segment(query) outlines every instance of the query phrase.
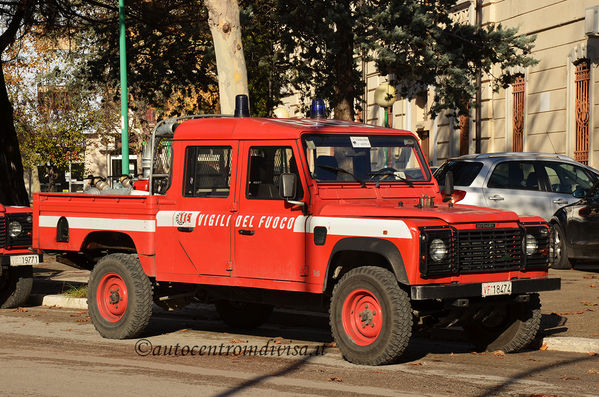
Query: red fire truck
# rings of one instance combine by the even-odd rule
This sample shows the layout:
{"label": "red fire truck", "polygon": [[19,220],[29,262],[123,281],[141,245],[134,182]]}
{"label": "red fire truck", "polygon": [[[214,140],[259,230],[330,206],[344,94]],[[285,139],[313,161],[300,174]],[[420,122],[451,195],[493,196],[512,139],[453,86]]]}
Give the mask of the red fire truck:
{"label": "red fire truck", "polygon": [[296,305],[328,309],[333,336],[344,357],[351,362],[374,365],[393,362],[402,355],[415,327],[461,325],[482,348],[515,352],[527,346],[537,334],[540,322],[539,291],[559,289],[561,280],[548,278],[549,228],[540,217],[519,218],[515,213],[453,204],[439,190],[413,133],[356,123],[323,119],[255,119],[242,112],[241,117],[200,116],[162,121],[152,135],[153,156],[148,195],[98,195],[41,193],[34,196],[34,248],[61,253],[63,259],[91,269],[88,294],[89,313],[98,332],[105,338],[133,338],[149,323],[153,301],[169,307],[193,299],[214,303],[222,319],[232,327],[247,328],[263,324],[275,305]]}
{"label": "red fire truck", "polygon": [[25,304],[31,291],[33,282],[32,265],[40,263],[41,256],[32,252],[29,248],[31,246],[33,223],[31,209],[27,207],[5,207],[0,204],[0,308],[8,308],[15,307]]}

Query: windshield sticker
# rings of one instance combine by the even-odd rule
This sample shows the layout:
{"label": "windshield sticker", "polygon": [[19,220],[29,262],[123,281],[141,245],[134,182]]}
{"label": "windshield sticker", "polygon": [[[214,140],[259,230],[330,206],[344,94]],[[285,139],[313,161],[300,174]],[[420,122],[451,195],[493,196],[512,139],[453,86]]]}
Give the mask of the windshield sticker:
{"label": "windshield sticker", "polygon": [[353,147],[356,148],[371,148],[371,146],[370,141],[368,137],[350,137],[351,142]]}
{"label": "windshield sticker", "polygon": [[306,142],[307,146],[307,148],[311,150],[315,150],[316,148],[316,147],[315,143],[311,140],[307,140]]}

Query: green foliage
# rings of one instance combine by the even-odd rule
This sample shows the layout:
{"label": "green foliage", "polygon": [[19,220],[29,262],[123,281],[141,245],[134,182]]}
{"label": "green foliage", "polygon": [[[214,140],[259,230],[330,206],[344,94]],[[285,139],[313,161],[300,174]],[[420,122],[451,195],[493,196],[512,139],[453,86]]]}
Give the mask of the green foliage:
{"label": "green foliage", "polygon": [[[362,85],[355,60],[349,63],[347,55],[374,61],[380,73],[392,77],[402,97],[412,97],[428,87],[435,88],[435,98],[430,110],[432,116],[444,109],[458,109],[459,113],[466,113],[469,99],[474,96],[477,70],[490,74],[496,64],[502,72],[493,78],[493,89],[508,85],[513,78],[508,71],[510,67],[535,65],[536,61],[530,56],[535,37],[519,36],[516,29],[505,29],[500,25],[489,25],[482,28],[454,21],[450,16],[458,0],[391,0],[387,1],[311,0],[279,0],[280,17],[286,33],[282,49],[289,55],[291,82],[305,96],[322,96],[334,106],[347,97],[355,98],[362,94]],[[349,79],[348,67],[352,73]]]}
{"label": "green foliage", "polygon": [[285,33],[281,28],[280,22],[277,17],[278,9],[276,0],[240,0],[241,13],[240,17],[242,28],[242,36],[248,79],[248,84],[252,115],[260,117],[270,116],[274,107],[279,104],[282,93],[288,82],[286,71],[288,67],[287,58],[281,51],[281,42]]}
{"label": "green foliage", "polygon": [[[213,113],[217,104],[214,93],[218,90],[214,52],[209,28],[207,22],[207,12],[201,1],[175,0],[166,2],[156,1],[132,0],[126,2],[127,62],[127,79],[131,111],[145,113],[149,104],[166,113]],[[91,52],[87,62],[80,72],[79,77],[93,84],[109,82],[116,88],[120,82],[119,33],[118,12],[108,12],[96,8],[94,16],[102,22],[88,26],[86,46]],[[194,97],[192,101],[177,100],[168,108],[168,99],[181,96]],[[114,90],[114,100],[120,91]]]}
{"label": "green foliage", "polygon": [[513,77],[508,71],[510,67],[535,65],[536,61],[530,56],[535,37],[517,36],[517,29],[505,29],[500,25],[490,25],[481,27],[455,22],[451,17],[451,13],[458,0],[412,1],[367,2],[362,9],[363,17],[375,21],[360,41],[360,48],[368,52],[382,74],[393,74],[400,89],[400,95],[407,97],[412,96],[424,87],[435,87],[435,99],[430,111],[433,116],[444,109],[458,109],[461,115],[467,112],[468,100],[474,96],[476,88],[475,83],[478,70],[490,75],[497,64],[502,74],[493,78],[493,86],[495,90],[512,82]]}
{"label": "green foliage", "polygon": [[8,53],[11,57],[5,64],[8,93],[14,110],[14,120],[24,165],[29,168],[44,164],[57,168],[66,166],[70,161],[82,161],[85,150],[85,133],[107,133],[114,130],[118,125],[118,112],[114,112],[100,101],[100,93],[90,90],[74,77],[75,70],[79,69],[85,58],[85,51],[71,51],[68,47],[81,48],[76,40],[69,43],[53,40],[44,32],[35,30],[28,35],[17,40]]}

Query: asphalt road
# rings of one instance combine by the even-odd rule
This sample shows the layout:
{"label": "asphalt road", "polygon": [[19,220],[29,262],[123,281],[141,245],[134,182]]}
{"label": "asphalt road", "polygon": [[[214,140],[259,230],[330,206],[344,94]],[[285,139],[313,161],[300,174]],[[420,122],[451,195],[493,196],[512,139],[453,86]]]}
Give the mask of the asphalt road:
{"label": "asphalt road", "polygon": [[[481,396],[496,395],[553,395],[568,396],[599,395],[599,356],[580,353],[565,353],[538,350],[509,355],[489,353],[477,354],[467,344],[416,339],[410,348],[405,362],[391,366],[375,367],[356,366],[343,360],[338,351],[332,344],[325,317],[289,311],[277,313],[272,322],[250,333],[235,334],[221,323],[210,306],[196,306],[180,312],[156,312],[152,318],[150,326],[140,340],[117,341],[102,339],[93,328],[85,311],[38,307],[0,311],[0,394],[9,396],[120,395],[159,396],[306,395],[365,395],[388,396],[415,395]],[[246,354],[234,354],[245,347]],[[207,353],[212,346],[212,352],[221,351],[216,355]]]}

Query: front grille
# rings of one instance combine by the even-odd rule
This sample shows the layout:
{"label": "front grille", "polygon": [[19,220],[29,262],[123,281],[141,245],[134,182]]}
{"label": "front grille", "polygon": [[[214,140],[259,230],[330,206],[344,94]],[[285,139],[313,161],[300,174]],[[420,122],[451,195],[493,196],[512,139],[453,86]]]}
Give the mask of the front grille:
{"label": "front grille", "polygon": [[461,273],[473,273],[493,271],[502,271],[517,270],[520,266],[522,259],[522,229],[494,229],[492,230],[466,230],[458,232],[459,268]]}
{"label": "front grille", "polygon": [[6,226],[5,217],[0,217],[0,248],[5,248],[6,246]]}
{"label": "front grille", "polygon": [[[442,277],[461,274],[499,272],[519,270],[525,271],[532,270],[543,270],[547,268],[549,257],[549,235],[547,225],[523,225],[519,228],[472,230],[458,230],[452,227],[429,228],[427,227],[421,228],[420,253],[420,271],[423,277]],[[429,251],[431,242],[436,239],[441,239],[447,247],[448,255],[442,260],[437,262],[432,259]],[[526,235],[533,235],[538,248],[532,255],[526,255],[524,241]]]}

